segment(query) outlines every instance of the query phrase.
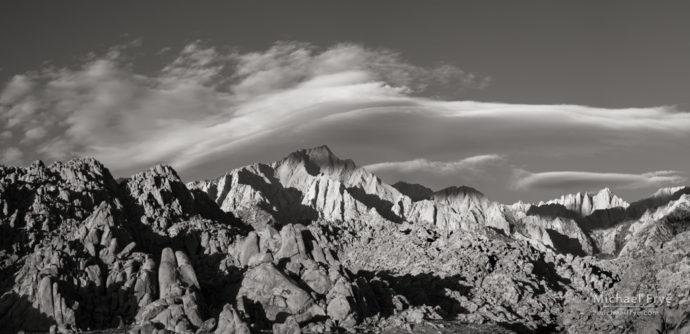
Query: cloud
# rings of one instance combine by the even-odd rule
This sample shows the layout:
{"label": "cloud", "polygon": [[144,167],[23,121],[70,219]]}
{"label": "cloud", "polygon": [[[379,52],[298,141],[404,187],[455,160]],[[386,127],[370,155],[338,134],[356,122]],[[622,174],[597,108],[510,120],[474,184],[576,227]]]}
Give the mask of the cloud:
{"label": "cloud", "polygon": [[421,92],[436,82],[446,83],[454,80],[468,87],[481,78],[448,65],[428,69],[409,64],[397,53],[387,50],[371,49],[353,44],[340,44],[324,49],[303,43],[281,42],[262,52],[244,52],[218,49],[195,42],[186,46],[156,73],[135,73],[123,54],[127,48],[115,47],[102,57],[89,57],[80,66],[60,68],[51,67],[17,76],[9,81],[0,95],[0,127],[24,135],[16,140],[26,145],[25,151],[41,157],[62,159],[80,155],[94,155],[117,171],[139,168],[162,162],[171,163],[182,170],[231,153],[250,139],[265,136],[339,112],[383,104],[409,103],[408,94]]}
{"label": "cloud", "polygon": [[24,96],[28,95],[33,87],[33,84],[31,79],[24,75],[15,75],[7,85],[5,89],[1,92],[0,97],[0,105],[10,105],[15,103]]}
{"label": "cloud", "polygon": [[447,174],[467,172],[474,173],[479,171],[488,164],[495,163],[504,159],[501,155],[489,154],[469,157],[461,160],[447,162],[443,161],[430,161],[426,159],[418,159],[405,161],[387,162],[375,163],[363,167],[373,172],[395,171],[404,173],[421,172],[443,174]]}
{"label": "cloud", "polygon": [[506,157],[496,154],[481,154],[457,160],[443,161],[444,160],[420,159],[372,163],[363,167],[374,173],[390,184],[400,181],[422,184],[433,189],[441,189],[453,185],[467,185],[475,187],[481,184],[485,190],[488,184],[505,182],[503,175],[510,175],[511,166]]}
{"label": "cloud", "polygon": [[[403,179],[438,187],[468,183],[499,200],[520,189],[507,189],[514,165],[527,170],[630,170],[673,170],[685,168],[690,151],[690,114],[668,106],[611,109],[572,105],[533,105],[461,101],[458,92],[487,88],[490,79],[447,64],[430,67],[417,66],[405,60],[399,52],[341,43],[326,48],[298,42],[280,42],[260,51],[210,46],[196,41],[181,48],[151,55],[160,65],[146,71],[137,70],[136,59],[128,55],[130,46],[114,48],[102,56],[90,56],[74,66],[48,67],[17,75],[0,90],[0,138],[3,147],[14,147],[24,153],[22,159],[67,159],[78,156],[94,156],[111,168],[116,175],[126,175],[158,163],[170,163],[187,179],[207,178],[248,163],[274,160],[298,148],[327,144],[339,155],[351,158],[383,175],[388,182]],[[458,156],[482,156],[491,152],[474,170],[470,159],[457,160]],[[668,175],[647,176],[646,180],[667,180]],[[492,158],[499,156],[510,157],[510,163]]]}
{"label": "cloud", "polygon": [[675,185],[680,184],[688,180],[681,171],[657,171],[638,174],[616,173],[602,173],[578,171],[554,171],[534,173],[523,170],[517,170],[513,187],[522,190],[545,189],[555,189],[559,190],[570,189],[583,189],[592,190],[610,186],[622,189],[639,189]]}
{"label": "cloud", "polygon": [[2,151],[2,164],[20,164],[24,161],[22,159],[23,157],[23,152],[19,149],[15,147],[10,147]]}
{"label": "cloud", "polygon": [[41,126],[37,126],[39,127],[32,128],[28,130],[27,130],[25,135],[26,139],[38,139],[42,138],[47,134],[46,129]]}

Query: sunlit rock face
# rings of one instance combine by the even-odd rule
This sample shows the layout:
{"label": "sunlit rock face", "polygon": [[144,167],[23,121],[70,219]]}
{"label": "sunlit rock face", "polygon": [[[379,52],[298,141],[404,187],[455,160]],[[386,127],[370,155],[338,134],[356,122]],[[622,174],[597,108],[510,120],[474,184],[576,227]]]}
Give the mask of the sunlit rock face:
{"label": "sunlit rock face", "polygon": [[[279,161],[233,169],[215,180],[183,183],[173,168],[161,165],[116,181],[105,166],[93,159],[77,159],[48,165],[36,162],[27,167],[0,167],[0,329],[8,331],[79,331],[122,328],[144,333],[162,330],[178,333],[245,333],[271,331],[279,333],[384,332],[537,332],[610,333],[687,331],[690,264],[690,188],[666,188],[639,202],[627,203],[607,190],[567,195],[548,202],[503,204],[492,201],[477,190],[466,186],[453,186],[437,191],[404,182],[389,185],[351,160],[338,158],[327,146],[295,151]],[[593,298],[643,293],[674,296],[670,303],[655,306],[657,317],[606,316]]]}
{"label": "sunlit rock face", "polygon": [[545,202],[539,203],[539,205],[557,204],[562,206],[566,209],[582,217],[588,216],[598,210],[605,210],[618,207],[626,208],[630,205],[620,198],[614,195],[609,188],[604,188],[595,194],[589,193],[580,193],[564,195],[557,199]]}

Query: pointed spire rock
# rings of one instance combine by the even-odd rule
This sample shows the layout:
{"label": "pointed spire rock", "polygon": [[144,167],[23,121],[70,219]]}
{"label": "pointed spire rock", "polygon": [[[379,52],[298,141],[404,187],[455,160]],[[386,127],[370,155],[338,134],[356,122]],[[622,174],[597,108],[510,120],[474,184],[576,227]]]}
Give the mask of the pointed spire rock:
{"label": "pointed spire rock", "polygon": [[598,210],[604,210],[619,207],[626,208],[630,205],[626,201],[614,195],[612,191],[608,188],[603,188],[595,194],[586,192],[580,192],[573,194],[562,195],[560,198],[539,203],[538,206],[553,204],[561,205],[570,211],[582,217],[588,216]]}

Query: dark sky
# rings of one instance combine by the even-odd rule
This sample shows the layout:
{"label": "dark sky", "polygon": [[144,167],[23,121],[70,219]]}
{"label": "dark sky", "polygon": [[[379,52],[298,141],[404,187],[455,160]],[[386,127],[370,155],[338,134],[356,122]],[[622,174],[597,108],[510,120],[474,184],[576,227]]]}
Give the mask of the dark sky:
{"label": "dark sky", "polygon": [[[4,1],[0,6],[0,86],[5,97],[0,97],[0,151],[7,163],[25,163],[33,159],[53,160],[88,154],[103,160],[122,176],[156,162],[172,163],[186,179],[211,177],[252,161],[270,161],[300,147],[328,144],[339,154],[375,169],[387,182],[406,178],[435,188],[465,182],[502,201],[546,199],[569,191],[590,191],[609,185],[630,200],[642,197],[659,187],[686,182],[690,149],[690,93],[690,3],[679,1],[327,1],[270,1],[216,2],[168,1],[66,2]],[[465,84],[453,85],[439,79],[420,92],[393,92],[365,84],[382,81],[395,87],[409,86],[418,79],[427,84],[443,65],[460,72]],[[261,70],[275,77],[222,74],[233,79],[232,89],[221,88],[219,76],[204,82],[213,64],[239,62],[256,74]],[[326,90],[332,83],[318,80],[319,91],[305,90],[301,83],[317,78],[336,81],[341,90]],[[227,143],[200,135],[212,128],[219,133],[236,133]],[[273,123],[282,107],[294,111],[285,117],[287,129]],[[438,104],[433,101],[478,101],[498,104]],[[172,80],[193,79],[197,87],[171,85]],[[361,118],[349,110],[372,110]],[[164,131],[178,136],[156,141]],[[123,168],[122,156],[133,157],[132,163]],[[106,56],[113,48],[122,47],[117,56]],[[97,144],[88,136],[98,131]],[[333,47],[342,42],[356,47]],[[258,113],[254,102],[264,103]],[[329,65],[327,59],[346,64]],[[319,102],[302,105],[308,98]],[[295,75],[294,68],[309,74]],[[275,43],[286,40],[282,50]],[[208,58],[210,63],[193,63]]]}
{"label": "dark sky", "polygon": [[493,81],[490,89],[468,93],[470,99],[513,103],[578,104],[605,107],[676,105],[685,110],[690,106],[690,96],[687,89],[690,78],[690,19],[690,4],[682,1],[434,1],[422,3],[417,1],[277,2],[266,1],[250,2],[119,1],[106,3],[86,1],[56,2],[4,1],[0,13],[0,41],[4,47],[0,57],[3,77],[35,68],[45,62],[68,62],[86,53],[105,49],[128,38],[141,38],[150,50],[179,45],[197,39],[207,40],[217,44],[239,46],[251,49],[267,47],[277,40],[307,41],[319,45],[329,45],[335,42],[355,42],[398,50],[413,63],[421,65],[450,62],[472,72],[491,76]]}

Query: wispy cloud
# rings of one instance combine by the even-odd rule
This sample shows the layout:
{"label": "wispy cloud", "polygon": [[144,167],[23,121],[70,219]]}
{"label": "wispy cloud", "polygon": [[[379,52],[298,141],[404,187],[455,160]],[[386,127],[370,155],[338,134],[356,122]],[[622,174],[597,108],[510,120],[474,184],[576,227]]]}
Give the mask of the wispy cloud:
{"label": "wispy cloud", "polygon": [[425,159],[419,159],[404,161],[388,162],[374,163],[363,167],[373,172],[390,171],[395,171],[405,173],[418,172],[444,174],[460,173],[465,172],[470,172],[474,173],[480,170],[486,165],[498,162],[504,159],[501,155],[490,154],[474,156],[455,161],[432,161]]}
{"label": "wispy cloud", "polygon": [[511,167],[507,158],[497,154],[484,154],[467,157],[462,159],[447,161],[423,159],[417,159],[401,161],[393,161],[376,163],[364,166],[364,167],[390,183],[401,181],[423,184],[434,189],[439,189],[454,185],[467,185],[476,187],[481,185],[483,189],[487,189],[487,184],[501,182],[505,175],[509,175]]}
{"label": "wispy cloud", "polygon": [[408,94],[420,93],[432,85],[454,82],[461,86],[483,86],[485,80],[449,65],[432,68],[418,67],[405,62],[399,54],[388,50],[371,49],[353,44],[340,44],[324,49],[303,43],[281,42],[262,52],[225,51],[196,42],[188,45],[156,74],[135,73],[122,54],[127,47],[116,47],[102,57],[91,57],[82,65],[72,68],[48,68],[14,77],[0,94],[0,128],[22,135],[4,141],[19,146],[36,157],[62,159],[77,155],[94,155],[116,170],[141,167],[160,162],[171,163],[183,169],[229,153],[252,137],[256,138],[346,110],[365,108],[373,105],[407,103]]}
{"label": "wispy cloud", "polygon": [[[5,155],[23,163],[36,159],[65,159],[84,155],[95,156],[121,176],[157,163],[169,163],[189,178],[210,177],[242,164],[277,158],[298,148],[328,143],[336,152],[368,164],[388,181],[409,180],[435,187],[468,183],[492,195],[519,191],[507,189],[513,165],[530,170],[626,170],[631,164],[640,170],[684,169],[690,150],[690,114],[665,106],[641,108],[610,109],[572,105],[527,105],[447,100],[436,98],[446,92],[485,88],[490,79],[447,65],[424,67],[408,63],[400,53],[353,44],[339,44],[326,48],[295,42],[280,42],[264,50],[248,51],[208,46],[196,41],[178,50],[168,50],[160,55],[160,70],[138,71],[129,49],[137,45],[115,47],[103,56],[91,56],[75,66],[44,68],[14,76],[0,91],[0,145]],[[601,178],[579,174],[577,179],[592,183],[611,181],[629,187],[669,182],[677,175],[662,174]],[[519,184],[521,188],[543,189],[548,183],[537,173]],[[459,156],[476,156],[482,167],[473,169],[471,159],[455,160]],[[510,162],[501,163],[497,156],[510,157]],[[553,176],[573,179],[573,173]]]}
{"label": "wispy cloud", "polygon": [[682,184],[688,180],[680,171],[657,171],[638,174],[618,173],[602,173],[578,171],[554,171],[534,173],[523,170],[517,170],[515,180],[513,186],[517,189],[525,190],[544,189],[548,189],[565,190],[569,189],[590,190],[599,189],[605,187],[616,187],[622,189],[639,189],[675,185]]}

